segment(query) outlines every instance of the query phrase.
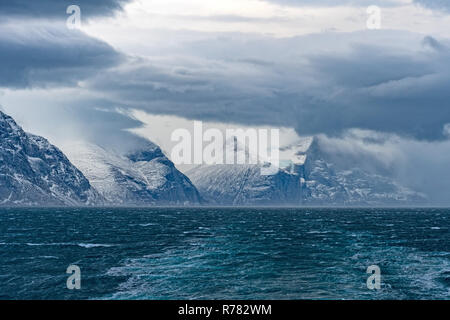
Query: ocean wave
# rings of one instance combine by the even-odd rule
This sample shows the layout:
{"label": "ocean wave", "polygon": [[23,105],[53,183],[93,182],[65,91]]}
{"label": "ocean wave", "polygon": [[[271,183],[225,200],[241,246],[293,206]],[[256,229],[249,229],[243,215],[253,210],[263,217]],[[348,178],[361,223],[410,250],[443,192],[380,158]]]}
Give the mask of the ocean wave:
{"label": "ocean wave", "polygon": [[15,243],[15,245],[19,245],[36,246],[77,246],[85,248],[89,248],[106,247],[112,247],[116,245],[112,244],[105,244],[85,243],[27,243],[23,244],[19,243]]}

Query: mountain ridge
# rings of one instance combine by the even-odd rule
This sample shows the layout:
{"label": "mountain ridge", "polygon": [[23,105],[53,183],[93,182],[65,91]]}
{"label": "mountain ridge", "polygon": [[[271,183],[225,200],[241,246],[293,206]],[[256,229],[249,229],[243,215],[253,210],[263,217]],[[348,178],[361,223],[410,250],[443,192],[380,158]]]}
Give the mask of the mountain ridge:
{"label": "mountain ridge", "polygon": [[45,138],[25,132],[10,116],[1,111],[0,113],[0,205],[17,206],[49,205],[56,206],[72,206],[89,205],[101,203],[101,198],[81,172],[70,162],[60,149],[53,145]]}
{"label": "mountain ridge", "polygon": [[[211,205],[242,206],[349,206],[418,205],[426,203],[426,197],[397,183],[388,177],[368,172],[358,167],[344,169],[336,167],[325,155],[316,136],[304,138],[293,144],[279,149],[283,162],[276,175],[261,175],[262,164],[251,164],[200,165],[183,173],[165,156],[160,147],[148,140],[121,153],[88,142],[77,142],[62,147],[62,151],[42,137],[25,132],[11,117],[0,111],[0,206],[34,206],[38,205],[61,206],[107,205],[116,206],[142,206],[171,205],[182,206]],[[246,158],[252,157],[246,147],[237,145],[234,139],[226,144],[224,151],[244,151]]]}
{"label": "mountain ridge", "polygon": [[[297,144],[281,148],[280,153],[282,160],[278,173],[272,176],[263,176],[259,174],[262,165],[206,165],[198,166],[186,172],[203,196],[218,205],[247,205],[252,206],[262,204],[297,206],[366,206],[405,205],[427,203],[424,195],[399,185],[391,179],[383,176],[367,172],[359,168],[352,168],[347,170],[335,169],[333,164],[327,161],[320,147],[317,137],[302,138]],[[249,180],[247,172],[252,172]]]}
{"label": "mountain ridge", "polygon": [[92,184],[105,199],[108,204],[123,206],[176,205],[193,205],[202,203],[202,198],[195,187],[188,178],[176,169],[174,165],[163,153],[159,147],[149,141],[137,149],[123,154],[107,149],[95,144],[84,142],[76,142],[64,147],[66,153],[76,166],[82,171]]}

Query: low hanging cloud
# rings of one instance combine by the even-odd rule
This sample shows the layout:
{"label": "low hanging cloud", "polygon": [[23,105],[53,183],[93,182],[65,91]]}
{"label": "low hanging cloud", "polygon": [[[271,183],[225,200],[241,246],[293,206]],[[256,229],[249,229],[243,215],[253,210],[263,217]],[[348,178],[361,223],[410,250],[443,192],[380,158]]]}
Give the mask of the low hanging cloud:
{"label": "low hanging cloud", "polygon": [[450,205],[450,169],[448,165],[450,161],[450,140],[434,141],[420,141],[392,134],[388,134],[364,130],[353,130],[347,131],[338,137],[328,137],[324,135],[319,136],[319,144],[325,153],[336,166],[348,169],[360,168],[391,177],[400,184],[427,195],[430,204],[446,206]]}
{"label": "low hanging cloud", "polygon": [[129,57],[117,52],[109,45],[77,31],[54,27],[27,28],[7,25],[9,31],[0,35],[0,57],[5,63],[0,66],[0,86],[17,89],[79,86],[95,95],[103,97],[102,107],[134,108],[157,114],[175,115],[191,119],[240,123],[246,125],[264,125],[292,127],[301,135],[325,134],[336,137],[350,128],[361,128],[429,140],[445,139],[444,126],[450,122],[450,109],[448,103],[450,96],[450,52],[448,43],[428,36],[389,31],[325,34],[279,39],[261,36],[228,35],[199,41],[180,43],[177,52],[160,57]]}
{"label": "low hanging cloud", "polygon": [[76,86],[78,82],[92,76],[101,70],[116,65],[122,61],[123,56],[106,43],[91,37],[77,30],[70,30],[62,23],[55,23],[49,24],[32,22],[19,24],[12,22],[1,24],[0,43],[0,87],[15,88],[28,88],[62,86]]}
{"label": "low hanging cloud", "polygon": [[260,124],[294,127],[300,135],[326,134],[337,135],[351,128],[362,128],[414,137],[419,139],[438,140],[444,138],[443,126],[450,121],[450,111],[448,107],[450,79],[450,53],[447,45],[433,38],[404,33],[379,32],[372,42],[366,40],[370,34],[366,31],[352,34],[318,35],[285,39],[261,38],[244,41],[240,37],[187,44],[179,49],[179,54],[183,54],[183,58],[166,56],[164,60],[140,59],[130,60],[127,64],[89,79],[85,84],[92,90],[105,93],[116,104],[145,110],[151,113],[176,115],[188,118],[259,125]]}
{"label": "low hanging cloud", "polygon": [[[193,119],[241,123],[247,125],[269,125],[295,128],[300,135],[312,135],[317,134],[338,135],[351,128],[360,128],[409,136],[419,139],[438,140],[444,138],[443,127],[450,122],[450,111],[448,107],[450,76],[450,54],[448,42],[414,33],[388,30],[384,31],[365,31],[349,33],[323,33],[287,38],[276,38],[264,35],[225,33],[209,34],[201,39],[178,41],[175,49],[170,41],[143,57],[124,56],[106,43],[76,30],[68,30],[62,22],[29,21],[12,19],[3,23],[0,38],[0,87],[17,89],[28,88],[79,87],[103,98],[103,105],[107,105],[142,109],[151,113],[175,115]],[[32,2],[16,2],[10,5],[2,4],[6,10],[21,12]],[[123,1],[100,1],[95,5],[98,10],[103,6],[120,10]],[[308,4],[312,1],[295,1],[296,4]],[[331,1],[318,1],[324,5],[332,5]],[[82,6],[89,6],[88,2],[81,2]],[[355,5],[353,0],[344,3]],[[43,1],[43,6],[53,3]]]}

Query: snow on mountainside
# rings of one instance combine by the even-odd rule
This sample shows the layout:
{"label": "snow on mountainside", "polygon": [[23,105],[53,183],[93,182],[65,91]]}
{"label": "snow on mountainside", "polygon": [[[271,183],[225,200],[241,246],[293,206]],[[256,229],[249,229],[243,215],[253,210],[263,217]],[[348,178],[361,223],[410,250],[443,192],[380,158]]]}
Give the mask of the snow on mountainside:
{"label": "snow on mountainside", "polygon": [[[284,206],[289,205],[294,206],[301,205],[303,191],[300,177],[296,174],[290,173],[282,169],[273,175],[262,175],[261,170],[264,164],[218,164],[216,165],[201,165],[187,171],[186,174],[196,186],[202,195],[210,204],[225,205],[237,205],[252,206],[261,205]],[[230,139],[225,143],[223,154],[234,154],[235,161],[237,158],[237,152],[244,152],[247,163],[252,159],[258,163],[258,155],[251,153],[246,145],[244,146],[235,139]]]}
{"label": "snow on mountainside", "polygon": [[[425,196],[399,185],[390,178],[368,172],[358,168],[338,168],[320,147],[319,141],[315,138],[304,138],[280,149],[281,167],[275,175],[261,175],[262,165],[255,164],[235,165],[201,165],[186,172],[187,177],[179,171],[155,144],[148,142],[125,153],[117,153],[92,144],[78,143],[63,147],[67,157],[57,148],[41,137],[27,133],[10,117],[0,111],[0,205],[6,206],[23,205],[128,205],[193,205],[203,203],[204,198],[210,205],[291,205],[409,205],[426,203]],[[225,145],[224,154],[244,152],[247,159],[257,159],[247,148],[240,145],[233,139]]]}
{"label": "snow on mountainside", "polygon": [[209,166],[201,166],[188,171],[187,174],[197,187],[204,198],[211,204],[226,205],[293,205],[293,206],[302,204],[302,194],[301,181],[297,175],[288,173],[282,170],[275,175],[265,176],[261,174],[261,166],[255,165],[211,165]]}
{"label": "snow on mountainside", "polygon": [[41,137],[26,133],[12,118],[0,111],[0,205],[7,206],[56,205],[87,205],[97,203],[101,200],[99,195],[91,186],[89,182],[79,170],[74,166],[70,162],[60,150]]}
{"label": "snow on mountainside", "polygon": [[419,193],[397,184],[395,181],[387,177],[367,172],[359,168],[336,169],[325,156],[321,149],[317,139],[313,139],[311,144],[306,152],[298,152],[306,157],[304,164],[294,164],[293,170],[302,174],[305,183],[304,190],[304,203],[315,205],[372,205],[376,206],[383,205],[403,205],[424,204],[427,200],[425,195]]}
{"label": "snow on mountainside", "polygon": [[211,202],[220,205],[256,205],[261,204],[284,205],[404,205],[425,203],[425,196],[396,184],[392,179],[378,175],[369,173],[357,168],[353,168],[346,170],[336,170],[332,163],[328,163],[320,149],[317,138],[303,138],[295,144],[279,149],[282,167],[276,176],[261,176],[260,171],[261,165],[202,165],[188,171],[186,173],[204,197]]}
{"label": "snow on mountainside", "polygon": [[171,161],[161,152],[160,148],[149,142],[138,150],[124,155],[113,152],[96,145],[82,142],[63,147],[70,160],[81,170],[100,194],[112,205],[185,205],[199,204],[201,200],[199,193],[187,177],[177,170]]}

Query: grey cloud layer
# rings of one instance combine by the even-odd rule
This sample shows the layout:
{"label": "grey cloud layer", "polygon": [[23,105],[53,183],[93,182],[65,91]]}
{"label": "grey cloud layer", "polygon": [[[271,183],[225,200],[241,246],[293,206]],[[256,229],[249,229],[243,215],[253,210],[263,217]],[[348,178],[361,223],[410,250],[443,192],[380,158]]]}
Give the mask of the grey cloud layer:
{"label": "grey cloud layer", "polygon": [[185,44],[181,51],[185,57],[183,61],[178,56],[153,63],[144,59],[132,62],[113,71],[100,74],[88,80],[88,86],[94,90],[108,93],[108,97],[121,105],[139,108],[155,113],[174,114],[190,118],[250,124],[269,124],[295,127],[300,134],[315,134],[322,133],[337,135],[349,128],[363,128],[412,136],[422,139],[443,139],[442,129],[446,123],[450,123],[449,93],[450,79],[450,52],[446,44],[430,37],[425,38],[407,33],[382,32],[378,33],[361,32],[350,34],[320,35],[299,37],[289,39],[251,38],[244,40],[239,36]]}
{"label": "grey cloud layer", "polygon": [[8,23],[2,27],[8,32],[0,33],[0,87],[19,88],[35,87],[74,86],[84,79],[83,88],[103,97],[102,107],[114,106],[138,108],[154,113],[178,115],[189,118],[248,124],[264,124],[294,127],[301,135],[320,134],[338,135],[349,128],[362,128],[434,140],[444,138],[443,127],[450,122],[450,110],[448,103],[450,96],[450,52],[448,44],[433,38],[408,33],[388,31],[312,35],[285,39],[231,34],[194,41],[179,42],[176,54],[171,47],[160,48],[160,54],[165,58],[126,58],[105,43],[64,27],[53,24],[45,26],[22,26]]}
{"label": "grey cloud layer", "polygon": [[[442,129],[450,120],[450,110],[448,106],[450,79],[450,54],[449,45],[431,37],[425,37],[405,32],[392,31],[320,34],[283,39],[243,34],[227,34],[209,35],[200,40],[178,41],[176,52],[170,45],[158,47],[158,56],[146,58],[126,58],[104,42],[92,38],[78,31],[68,30],[63,23],[18,24],[13,21],[1,25],[3,31],[0,35],[0,87],[18,88],[64,86],[73,86],[85,79],[84,88],[103,96],[105,105],[139,108],[155,113],[179,115],[190,118],[250,124],[267,124],[294,127],[301,134],[324,134],[337,135],[350,128],[363,128],[412,136],[422,139],[443,139]],[[105,8],[118,9],[121,1],[83,2],[79,5],[94,6],[98,13]],[[1,3],[6,12],[21,11],[27,6],[33,7],[35,2],[14,1],[9,4]],[[51,7],[54,1],[42,1],[39,5]],[[333,1],[313,2],[330,5]],[[294,1],[305,4],[312,1]]]}
{"label": "grey cloud layer", "polygon": [[0,1],[0,16],[1,20],[0,29],[0,87],[21,88],[59,86],[74,86],[79,81],[89,77],[103,69],[120,63],[122,56],[106,43],[88,36],[79,31],[66,29],[65,22],[68,16],[66,10],[69,5],[75,4],[81,7],[82,17],[107,16],[121,9],[130,0],[79,0],[75,1],[63,0],[41,0],[37,1],[25,0],[17,0],[13,1]]}
{"label": "grey cloud layer", "polygon": [[90,37],[76,30],[69,30],[62,24],[40,25],[28,24],[23,25],[12,23],[1,25],[2,31],[0,35],[0,87],[18,88],[31,87],[62,86],[74,85],[79,81],[91,76],[100,70],[115,65],[121,61],[122,56],[106,43]]}
{"label": "grey cloud layer", "polygon": [[8,0],[2,0],[0,3],[0,15],[9,17],[14,16],[24,16],[36,18],[48,17],[66,19],[66,10],[69,5],[77,5],[81,7],[83,16],[105,16],[113,14],[116,11],[122,9],[124,4],[132,0],[48,0],[16,0],[12,1]]}

